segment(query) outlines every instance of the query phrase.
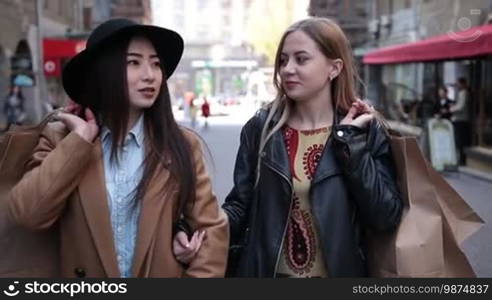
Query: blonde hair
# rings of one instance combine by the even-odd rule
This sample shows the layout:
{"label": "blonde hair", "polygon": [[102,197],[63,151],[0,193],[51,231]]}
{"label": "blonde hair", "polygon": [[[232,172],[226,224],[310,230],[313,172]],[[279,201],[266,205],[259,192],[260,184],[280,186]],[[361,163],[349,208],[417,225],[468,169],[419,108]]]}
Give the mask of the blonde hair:
{"label": "blonde hair", "polygon": [[[277,93],[276,97],[269,105],[269,112],[262,129],[258,152],[258,162],[255,186],[258,184],[261,159],[261,155],[269,139],[286,123],[290,116],[293,107],[292,100],[288,98],[283,90],[279,73],[280,69],[280,58],[282,50],[286,37],[291,33],[297,31],[301,31],[307,35],[314,41],[325,56],[330,59],[341,59],[343,62],[343,67],[339,75],[332,80],[331,94],[334,108],[334,113],[346,114],[354,101],[359,98],[357,91],[357,83],[361,83],[355,65],[350,44],[344,33],[337,23],[327,18],[313,17],[296,22],[291,25],[284,33],[281,39],[276,52],[273,80]],[[280,115],[279,121],[270,129],[269,125],[272,119],[276,114]]]}

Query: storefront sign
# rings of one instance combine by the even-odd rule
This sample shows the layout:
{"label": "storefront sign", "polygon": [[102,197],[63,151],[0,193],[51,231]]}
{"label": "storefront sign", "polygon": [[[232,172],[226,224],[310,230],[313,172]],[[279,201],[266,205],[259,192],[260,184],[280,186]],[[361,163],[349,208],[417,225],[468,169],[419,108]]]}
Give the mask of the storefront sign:
{"label": "storefront sign", "polygon": [[457,158],[455,144],[454,132],[452,124],[448,119],[429,119],[427,126],[429,137],[429,144],[431,161],[432,165],[436,170],[440,171],[457,168]]}
{"label": "storefront sign", "polygon": [[44,73],[47,77],[60,77],[62,72],[61,71],[65,61],[66,61],[85,49],[86,44],[86,40],[71,40],[67,39],[45,38],[43,41],[43,45],[44,61],[43,65]]}
{"label": "storefront sign", "polygon": [[44,72],[46,76],[52,76],[59,77],[61,74],[60,59],[56,58],[45,58],[44,65]]}

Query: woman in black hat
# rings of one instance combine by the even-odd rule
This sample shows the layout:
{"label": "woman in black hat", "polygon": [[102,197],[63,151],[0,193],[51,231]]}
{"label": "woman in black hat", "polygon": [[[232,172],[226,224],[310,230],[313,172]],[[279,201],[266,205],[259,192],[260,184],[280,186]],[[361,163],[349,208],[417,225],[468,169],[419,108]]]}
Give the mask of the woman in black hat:
{"label": "woman in black hat", "polygon": [[[176,32],[159,27],[139,25],[123,18],[105,22],[95,29],[88,39],[87,48],[72,59],[65,68],[63,74],[63,85],[67,93],[75,102],[58,115],[59,122],[50,123],[43,132],[27,166],[29,170],[11,193],[9,210],[13,218],[22,225],[35,230],[59,226],[60,242],[61,276],[66,277],[220,277],[224,275],[228,243],[228,225],[225,216],[217,204],[203,161],[200,143],[195,134],[177,125],[173,116],[166,81],[176,68],[183,51],[183,41]],[[186,270],[176,260],[171,252],[173,227],[182,216],[192,229],[199,232],[191,242],[203,240],[199,251]]]}

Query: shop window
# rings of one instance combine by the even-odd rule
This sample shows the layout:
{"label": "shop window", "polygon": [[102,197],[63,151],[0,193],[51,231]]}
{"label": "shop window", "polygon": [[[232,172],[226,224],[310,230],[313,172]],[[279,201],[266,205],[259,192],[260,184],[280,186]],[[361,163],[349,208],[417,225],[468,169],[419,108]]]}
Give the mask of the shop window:
{"label": "shop window", "polygon": [[478,108],[478,118],[479,122],[477,127],[479,133],[478,142],[480,146],[483,146],[488,148],[492,148],[492,87],[490,83],[492,79],[492,56],[489,56],[483,61],[484,65],[482,71],[483,77],[481,82],[483,83],[483,91],[482,95],[478,100],[479,103]]}

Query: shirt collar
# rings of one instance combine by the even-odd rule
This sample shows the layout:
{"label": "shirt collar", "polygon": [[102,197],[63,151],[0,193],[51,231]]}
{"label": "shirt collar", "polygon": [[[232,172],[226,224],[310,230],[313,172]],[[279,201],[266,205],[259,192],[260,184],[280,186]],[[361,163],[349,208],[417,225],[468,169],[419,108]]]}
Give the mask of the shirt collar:
{"label": "shirt collar", "polygon": [[[143,113],[127,135],[127,137],[129,137],[133,139],[138,147],[140,148],[142,146],[144,137],[144,118]],[[104,141],[110,136],[111,132],[105,125],[102,129],[101,134],[101,140]],[[125,139],[125,143],[127,143],[126,138]]]}

